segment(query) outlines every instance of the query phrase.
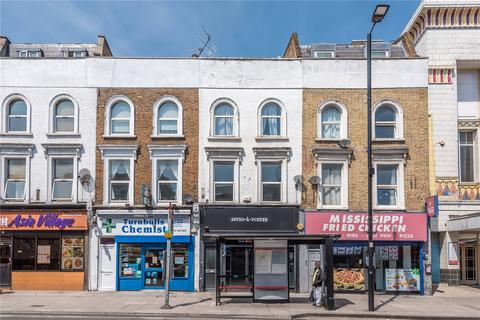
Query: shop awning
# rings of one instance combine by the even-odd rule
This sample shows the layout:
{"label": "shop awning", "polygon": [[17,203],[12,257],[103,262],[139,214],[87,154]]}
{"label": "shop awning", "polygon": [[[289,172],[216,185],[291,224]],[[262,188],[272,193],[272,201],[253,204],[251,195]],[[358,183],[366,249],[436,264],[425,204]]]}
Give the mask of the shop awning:
{"label": "shop awning", "polygon": [[477,213],[469,214],[449,219],[447,223],[448,231],[463,231],[480,232],[480,212]]}

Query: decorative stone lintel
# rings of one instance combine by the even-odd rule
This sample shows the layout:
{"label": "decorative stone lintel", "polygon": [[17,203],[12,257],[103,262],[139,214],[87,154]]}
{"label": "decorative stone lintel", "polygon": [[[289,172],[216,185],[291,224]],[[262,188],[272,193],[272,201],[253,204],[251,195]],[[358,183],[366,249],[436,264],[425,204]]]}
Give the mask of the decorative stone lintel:
{"label": "decorative stone lintel", "polygon": [[135,161],[137,159],[138,147],[140,147],[136,144],[104,144],[102,145],[98,145],[98,147],[101,153],[101,155],[102,161],[108,153],[109,156],[129,156],[133,155]]}
{"label": "decorative stone lintel", "polygon": [[41,145],[44,149],[45,156],[46,158],[50,155],[66,155],[75,154],[78,160],[79,159],[80,159],[83,146],[82,144],[76,144],[56,143],[45,143]]}
{"label": "decorative stone lintel", "polygon": [[458,122],[458,127],[461,128],[480,128],[480,119],[459,119]]}
{"label": "decorative stone lintel", "polygon": [[313,147],[312,152],[317,160],[348,160],[349,165],[350,164],[352,159],[353,151],[351,148],[339,148],[329,147],[331,148],[325,147]]}
{"label": "decorative stone lintel", "polygon": [[287,161],[290,161],[292,155],[292,151],[290,147],[254,147],[253,150],[256,162],[259,159],[287,159]]}
{"label": "decorative stone lintel", "polygon": [[1,143],[0,146],[0,154],[5,155],[20,155],[18,154],[28,155],[29,157],[33,157],[33,154],[35,150],[35,146],[34,144],[26,143]]}
{"label": "decorative stone lintel", "polygon": [[188,146],[184,144],[172,145],[162,145],[152,144],[147,146],[151,158],[157,157],[168,156],[180,156],[182,160],[182,162],[185,162],[185,155],[187,147]]}
{"label": "decorative stone lintel", "polygon": [[406,147],[394,147],[390,148],[373,148],[372,151],[373,159],[376,160],[402,160],[404,165],[406,165],[409,149]]}
{"label": "decorative stone lintel", "polygon": [[238,158],[240,163],[241,163],[245,154],[244,148],[240,147],[204,147],[207,157],[207,161],[211,159],[212,158]]}

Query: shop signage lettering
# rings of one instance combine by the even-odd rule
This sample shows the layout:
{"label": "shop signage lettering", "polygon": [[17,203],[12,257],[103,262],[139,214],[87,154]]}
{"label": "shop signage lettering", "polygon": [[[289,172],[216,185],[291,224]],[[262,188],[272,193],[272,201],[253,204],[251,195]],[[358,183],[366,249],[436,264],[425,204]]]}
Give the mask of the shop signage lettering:
{"label": "shop signage lettering", "polygon": [[258,223],[256,222],[264,223],[268,223],[269,221],[268,217],[231,217],[231,222],[253,222]]}
{"label": "shop signage lettering", "polygon": [[86,214],[74,214],[52,213],[38,213],[24,214],[18,213],[20,214],[2,214],[0,219],[1,223],[0,228],[3,230],[67,230],[71,229],[82,230],[87,230],[87,221]]}
{"label": "shop signage lettering", "polygon": [[[307,212],[306,217],[306,234],[341,234],[341,240],[368,240],[368,215],[365,213],[329,213]],[[427,221],[425,213],[375,213],[373,216],[373,224],[374,240],[403,241],[426,241]]]}
{"label": "shop signage lettering", "polygon": [[[167,230],[167,218],[165,214],[165,217],[153,218],[110,218],[101,217],[99,224],[103,234],[108,235],[164,235]],[[184,216],[173,218],[174,235],[190,235],[190,216]]]}

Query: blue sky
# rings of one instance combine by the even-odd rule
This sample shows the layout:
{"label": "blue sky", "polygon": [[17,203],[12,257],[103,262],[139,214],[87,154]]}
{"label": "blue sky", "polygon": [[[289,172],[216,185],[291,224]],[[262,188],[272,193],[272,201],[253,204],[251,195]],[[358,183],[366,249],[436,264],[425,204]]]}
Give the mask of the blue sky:
{"label": "blue sky", "polygon": [[0,33],[10,38],[12,42],[55,43],[94,43],[98,34],[106,35],[115,56],[190,56],[201,44],[199,38],[203,36],[202,24],[212,36],[212,42],[217,49],[215,56],[275,57],[282,54],[292,32],[296,30],[302,44],[326,42],[335,43],[348,43],[353,39],[365,39],[370,26],[371,14],[376,4],[380,2],[391,4],[390,10],[384,21],[375,28],[374,39],[393,40],[398,37],[418,5],[420,1],[412,0],[379,1],[178,1],[22,1],[0,0]]}

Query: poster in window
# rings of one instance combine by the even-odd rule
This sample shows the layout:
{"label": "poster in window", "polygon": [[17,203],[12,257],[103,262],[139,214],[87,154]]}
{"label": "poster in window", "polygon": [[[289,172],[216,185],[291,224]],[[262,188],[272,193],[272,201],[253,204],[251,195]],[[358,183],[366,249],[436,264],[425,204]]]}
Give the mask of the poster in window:
{"label": "poster in window", "polygon": [[420,291],[420,269],[385,269],[385,283],[386,291],[403,291],[405,292]]}
{"label": "poster in window", "polygon": [[334,289],[341,291],[366,291],[365,280],[365,269],[359,268],[334,268]]}
{"label": "poster in window", "polygon": [[62,270],[82,270],[84,267],[84,240],[82,235],[67,235],[62,237]]}
{"label": "poster in window", "polygon": [[389,251],[389,259],[392,260],[398,260],[398,246],[390,246],[388,247]]}
{"label": "poster in window", "polygon": [[452,242],[448,242],[448,264],[451,265],[458,265],[459,263],[457,254],[458,250],[458,243]]}
{"label": "poster in window", "polygon": [[286,274],[287,270],[287,260],[286,253],[285,251],[273,250],[272,253],[271,263],[272,261],[271,272],[273,274]]}
{"label": "poster in window", "polygon": [[39,245],[37,251],[37,263],[40,264],[50,264],[50,255],[51,249],[50,245]]}
{"label": "poster in window", "polygon": [[267,274],[271,273],[272,254],[271,250],[256,250],[255,253],[255,272],[258,274]]}
{"label": "poster in window", "polygon": [[377,250],[379,251],[377,251],[379,255],[379,260],[384,261],[390,260],[389,259],[389,247],[387,246],[379,246]]}
{"label": "poster in window", "polygon": [[337,251],[338,255],[344,255],[346,250],[346,248],[344,247],[338,247]]}

